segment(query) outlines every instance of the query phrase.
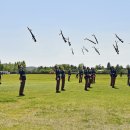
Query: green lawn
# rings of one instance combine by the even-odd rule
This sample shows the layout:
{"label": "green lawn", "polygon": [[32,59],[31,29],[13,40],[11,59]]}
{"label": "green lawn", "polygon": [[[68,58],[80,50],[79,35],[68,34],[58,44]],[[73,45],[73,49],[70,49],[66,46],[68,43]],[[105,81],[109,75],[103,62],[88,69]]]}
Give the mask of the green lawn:
{"label": "green lawn", "polygon": [[66,79],[66,83],[65,87],[66,91],[59,93],[55,93],[55,86],[56,82],[55,79],[55,75],[33,75],[29,74],[31,75],[27,75],[27,80],[25,88],[25,95],[27,96],[22,97],[18,97],[19,85],[19,75],[4,75],[2,78],[2,83],[0,86],[0,130],[130,130],[130,87],[126,86],[127,78],[125,75],[122,77],[117,76],[116,85],[116,89],[114,89],[109,86],[110,82],[110,78],[109,75],[97,75],[96,80],[96,84],[93,84],[91,89],[88,89],[91,91],[84,91],[84,82],[79,84],[77,78],[76,80],[75,75],[71,75],[71,80],[69,83]]}

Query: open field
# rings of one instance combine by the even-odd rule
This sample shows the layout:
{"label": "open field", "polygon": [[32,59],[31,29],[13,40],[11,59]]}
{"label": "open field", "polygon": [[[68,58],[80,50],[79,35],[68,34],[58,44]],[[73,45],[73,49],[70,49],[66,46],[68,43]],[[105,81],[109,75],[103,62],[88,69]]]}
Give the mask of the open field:
{"label": "open field", "polygon": [[116,89],[114,89],[109,86],[110,82],[110,78],[109,75],[97,75],[96,80],[96,84],[93,84],[91,89],[88,89],[91,91],[84,91],[84,80],[80,85],[74,75],[71,76],[71,80],[69,83],[66,79],[66,83],[65,87],[66,91],[59,93],[55,93],[55,75],[44,75],[40,74],[32,75],[27,75],[27,80],[25,88],[25,95],[27,96],[22,97],[18,97],[19,85],[19,75],[4,75],[2,78],[2,83],[0,86],[0,130],[130,130],[130,87],[126,86],[127,78],[124,74],[123,77],[117,77],[116,84]]}

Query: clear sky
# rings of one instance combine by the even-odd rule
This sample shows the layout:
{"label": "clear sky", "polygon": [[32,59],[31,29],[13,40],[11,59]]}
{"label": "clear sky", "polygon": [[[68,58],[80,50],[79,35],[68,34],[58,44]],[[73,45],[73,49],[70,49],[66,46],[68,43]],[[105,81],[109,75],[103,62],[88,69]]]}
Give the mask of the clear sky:
{"label": "clear sky", "polygon": [[[130,23],[130,0],[0,0],[0,60],[4,63],[19,61],[25,60],[27,66],[51,66],[57,64],[70,64],[77,65],[83,63],[87,66],[94,66],[100,64],[106,66],[109,61],[113,65],[119,64],[125,66],[130,63],[130,43]],[[96,46],[100,51],[101,55],[97,54],[92,47],[95,45],[83,39],[86,37],[94,41],[94,39],[91,34],[95,34],[99,42]],[[118,43],[120,53],[121,54],[117,55],[113,47],[115,43],[116,38],[115,33],[124,40],[124,43]],[[60,28],[65,36],[65,37],[69,37],[74,51],[75,55],[72,55],[71,48],[65,43],[60,35]],[[27,31],[27,26],[31,28],[37,40],[36,44],[32,39],[31,36],[28,30]],[[88,54],[86,51],[84,56],[81,49],[84,45],[89,51]]]}

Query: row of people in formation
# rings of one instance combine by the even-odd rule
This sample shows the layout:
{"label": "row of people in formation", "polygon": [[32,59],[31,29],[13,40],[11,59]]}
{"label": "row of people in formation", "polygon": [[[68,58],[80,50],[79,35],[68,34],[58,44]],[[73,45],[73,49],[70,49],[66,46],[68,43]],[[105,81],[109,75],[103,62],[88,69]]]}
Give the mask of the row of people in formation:
{"label": "row of people in formation", "polygon": [[[91,69],[88,67],[87,67],[83,66],[85,67],[79,69],[79,71],[76,75],[76,78],[79,78],[79,83],[82,83],[83,76],[84,74],[85,84],[84,90],[87,91],[88,91],[88,88],[91,88],[91,84],[94,84],[95,83],[96,73],[94,68],[91,68]],[[56,93],[60,93],[60,79],[61,81],[61,91],[65,91],[64,86],[65,88],[65,73],[64,69],[57,66],[55,67],[56,79]],[[115,88],[115,83],[117,75],[116,69],[112,66],[110,69],[110,86],[112,86],[112,88]],[[128,68],[128,71],[127,78],[128,76],[127,85],[130,86],[130,68]],[[70,81],[71,72],[69,69],[68,74],[68,81]]]}

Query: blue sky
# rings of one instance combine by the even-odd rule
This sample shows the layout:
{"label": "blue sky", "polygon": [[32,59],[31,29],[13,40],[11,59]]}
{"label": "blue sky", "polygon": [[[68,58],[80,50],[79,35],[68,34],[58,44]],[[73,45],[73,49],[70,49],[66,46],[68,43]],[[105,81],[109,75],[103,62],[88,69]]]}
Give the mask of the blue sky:
{"label": "blue sky", "polygon": [[[113,65],[119,64],[125,66],[130,63],[130,57],[129,59],[130,51],[130,36],[130,0],[76,0],[18,0],[0,0],[0,14],[1,18],[0,23],[0,58],[3,63],[13,62],[18,61],[25,60],[28,67],[29,66],[51,66],[57,64],[70,64],[77,65],[83,63],[87,66],[94,66],[100,64],[106,66],[109,61]],[[84,41],[84,38],[87,37],[93,40],[92,34],[94,34],[98,37],[99,44],[95,46],[98,48],[101,54],[100,56],[92,49],[93,44],[87,41]],[[115,33],[119,35],[124,41],[124,43],[118,43],[120,52],[118,56],[114,50],[113,45],[115,43]],[[62,39],[59,35],[61,28],[65,36],[65,37],[69,37],[72,44],[72,48],[74,49],[75,55],[72,55],[71,51],[71,47],[68,46],[68,44],[64,43]],[[27,31],[27,26],[31,28],[37,40],[37,43],[34,43],[28,30]],[[89,51],[88,54],[86,51],[83,56],[81,49],[84,45]]]}

